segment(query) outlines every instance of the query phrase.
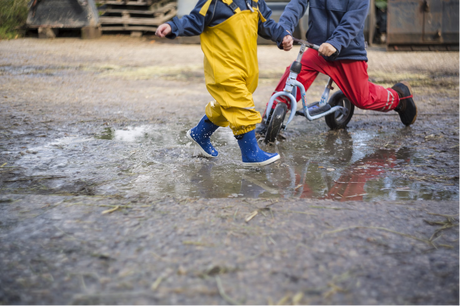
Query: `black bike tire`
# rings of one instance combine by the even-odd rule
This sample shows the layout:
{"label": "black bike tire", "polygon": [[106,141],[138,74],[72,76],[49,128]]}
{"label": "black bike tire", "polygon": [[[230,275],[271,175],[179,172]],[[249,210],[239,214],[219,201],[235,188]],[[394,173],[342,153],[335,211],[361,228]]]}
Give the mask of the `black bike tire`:
{"label": "black bike tire", "polygon": [[344,95],[342,91],[337,91],[329,98],[328,104],[332,107],[339,105],[344,106],[348,109],[346,114],[344,115],[338,111],[325,116],[325,120],[330,129],[334,130],[341,129],[345,128],[351,119],[354,113],[354,109],[355,107],[348,98]]}
{"label": "black bike tire", "polygon": [[284,103],[278,103],[274,109],[267,127],[267,131],[265,137],[265,143],[267,144],[275,141],[280,131],[284,121],[287,111],[287,105]]}

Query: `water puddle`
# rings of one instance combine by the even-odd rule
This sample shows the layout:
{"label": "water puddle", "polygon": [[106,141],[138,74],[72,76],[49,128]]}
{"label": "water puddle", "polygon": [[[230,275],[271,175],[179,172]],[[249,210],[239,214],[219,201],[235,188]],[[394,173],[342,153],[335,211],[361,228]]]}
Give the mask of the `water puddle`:
{"label": "water puddle", "polygon": [[359,200],[458,200],[458,186],[448,181],[434,183],[420,179],[407,179],[410,169],[425,161],[417,157],[419,153],[414,147],[410,149],[401,144],[388,147],[376,145],[382,138],[395,139],[397,135],[359,130],[352,133],[345,131],[317,131],[315,127],[294,129],[286,133],[286,139],[274,145],[260,145],[265,151],[281,153],[281,161],[269,166],[260,168],[245,168],[240,161],[240,153],[237,143],[229,129],[219,129],[211,138],[220,156],[213,160],[197,157],[198,150],[184,135],[190,124],[177,123],[176,125],[145,125],[128,127],[121,129],[106,127],[93,137],[65,137],[42,146],[28,149],[32,154],[25,154],[18,164],[27,169],[27,175],[45,177],[49,188],[64,189],[76,182],[87,182],[96,194],[132,196],[137,195],[161,196],[165,195],[212,198],[240,197],[261,198],[299,198],[328,199],[340,201]]}

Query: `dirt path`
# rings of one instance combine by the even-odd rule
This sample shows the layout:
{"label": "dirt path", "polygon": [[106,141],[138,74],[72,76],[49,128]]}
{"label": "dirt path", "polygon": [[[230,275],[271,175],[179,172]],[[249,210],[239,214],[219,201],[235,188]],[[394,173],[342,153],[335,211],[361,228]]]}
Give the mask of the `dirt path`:
{"label": "dirt path", "polygon": [[[138,39],[105,37],[92,42],[75,39],[0,41],[0,248],[0,303],[7,304],[336,304],[459,304],[459,257],[458,230],[459,121],[458,52],[389,53],[379,48],[369,49],[369,76],[372,81],[389,86],[402,79],[408,79],[414,88],[419,113],[417,121],[410,129],[402,126],[396,114],[357,110],[346,131],[331,132],[322,120],[310,122],[296,118],[285,134],[286,139],[264,149],[281,153],[281,162],[257,171],[241,169],[237,144],[228,130],[219,130],[214,140],[222,156],[214,162],[194,157],[194,149],[183,135],[203,114],[204,105],[211,99],[203,84],[202,53],[199,46],[170,44]],[[295,52],[285,53],[272,46],[259,47],[260,85],[254,96],[257,109],[261,111],[286,66],[295,58]],[[309,101],[317,100],[325,84],[325,77],[318,78],[307,95]]]}

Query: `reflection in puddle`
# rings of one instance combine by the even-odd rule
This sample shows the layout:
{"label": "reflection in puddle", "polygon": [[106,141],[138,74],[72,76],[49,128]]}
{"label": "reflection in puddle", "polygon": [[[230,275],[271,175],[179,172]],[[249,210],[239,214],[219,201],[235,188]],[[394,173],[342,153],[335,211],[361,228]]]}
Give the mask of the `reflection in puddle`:
{"label": "reflection in puddle", "polygon": [[130,142],[139,142],[148,137],[151,127],[143,125],[145,126],[133,127],[128,127],[124,129],[120,130],[116,130],[109,127],[104,128],[104,131],[100,134],[95,136],[99,139],[112,140],[116,140]]}
{"label": "reflection in puddle", "polygon": [[114,138],[114,130],[111,128],[110,127],[106,127],[103,132],[98,135],[94,136],[98,139],[111,140],[115,139]]}
{"label": "reflection in puddle", "polygon": [[[212,198],[241,197],[260,198],[300,198],[329,199],[339,201],[362,200],[413,200],[418,199],[453,200],[458,199],[458,187],[448,188],[449,183],[433,186],[432,182],[405,178],[403,169],[420,163],[414,156],[418,155],[415,147],[412,151],[403,146],[386,149],[373,146],[380,135],[366,131],[330,131],[321,133],[315,132],[308,136],[292,134],[276,146],[261,146],[265,151],[281,153],[281,161],[269,166],[255,169],[243,167],[237,143],[229,129],[219,129],[213,136],[213,142],[219,151],[219,157],[212,160],[194,157],[198,151],[185,136],[186,126],[178,122],[176,126],[166,125],[144,125],[119,129],[107,127],[93,138],[65,137],[38,148],[34,148],[34,154],[25,155],[19,162],[25,168],[30,169],[30,175],[54,175],[58,172],[69,184],[74,180],[92,181],[97,184],[97,193],[108,194],[164,196],[163,195]],[[385,135],[390,138],[396,135]]]}
{"label": "reflection in puddle", "polygon": [[141,141],[143,137],[144,138],[148,138],[148,133],[147,126],[141,126],[139,127],[131,127],[124,130],[118,130],[114,131],[113,135],[114,133],[113,139],[116,140],[132,142],[137,141]]}
{"label": "reflection in puddle", "polygon": [[[371,193],[375,194],[377,197],[376,190],[366,192],[366,189],[371,189],[372,184],[367,185],[368,182],[379,181],[379,177],[384,177],[387,171],[395,167],[396,165],[396,157],[397,153],[393,150],[377,150],[377,151],[359,160],[348,167],[344,170],[339,178],[332,185],[327,194],[326,198],[329,198],[339,200],[362,200]],[[407,158],[406,162],[410,162],[410,158]],[[380,191],[386,190],[381,187]]]}

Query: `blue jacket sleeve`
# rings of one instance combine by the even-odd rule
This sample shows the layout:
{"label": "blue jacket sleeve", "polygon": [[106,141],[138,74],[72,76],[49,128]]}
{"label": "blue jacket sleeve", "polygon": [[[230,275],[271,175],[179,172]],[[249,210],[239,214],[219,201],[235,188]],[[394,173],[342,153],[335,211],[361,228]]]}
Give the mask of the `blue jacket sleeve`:
{"label": "blue jacket sleeve", "polygon": [[308,6],[309,0],[291,0],[287,5],[284,10],[280,18],[279,23],[283,28],[291,33],[293,33],[296,26],[299,22],[300,18],[304,15],[306,11]]}
{"label": "blue jacket sleeve", "polygon": [[348,8],[346,13],[342,18],[340,23],[326,42],[332,44],[339,52],[344,48],[348,47],[353,39],[362,31],[369,7],[369,1],[357,0],[350,0]]}
{"label": "blue jacket sleeve", "polygon": [[205,5],[208,0],[199,0],[197,4],[193,10],[187,15],[185,15],[181,18],[174,17],[172,21],[166,22],[170,25],[172,30],[170,34],[165,37],[173,39],[179,36],[189,36],[200,35],[203,31],[206,24],[206,17],[210,14],[206,14],[206,16],[201,15],[200,12],[201,8]]}
{"label": "blue jacket sleeve", "polygon": [[262,15],[266,20],[265,22],[259,21],[258,28],[258,34],[262,37],[266,39],[270,39],[276,42],[282,42],[284,36],[289,35],[283,27],[282,27],[271,18],[272,12],[270,8],[266,4],[264,0],[259,0],[258,4],[259,10]]}

